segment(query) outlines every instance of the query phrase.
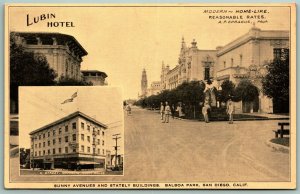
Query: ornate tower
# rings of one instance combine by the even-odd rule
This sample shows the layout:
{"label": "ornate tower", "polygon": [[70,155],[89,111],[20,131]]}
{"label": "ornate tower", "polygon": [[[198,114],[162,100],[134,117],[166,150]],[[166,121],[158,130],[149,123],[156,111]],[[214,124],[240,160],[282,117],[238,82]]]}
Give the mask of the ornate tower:
{"label": "ornate tower", "polygon": [[148,85],[146,71],[147,70],[143,69],[141,83],[141,93],[142,91],[141,96],[145,97],[147,95],[147,91]]}

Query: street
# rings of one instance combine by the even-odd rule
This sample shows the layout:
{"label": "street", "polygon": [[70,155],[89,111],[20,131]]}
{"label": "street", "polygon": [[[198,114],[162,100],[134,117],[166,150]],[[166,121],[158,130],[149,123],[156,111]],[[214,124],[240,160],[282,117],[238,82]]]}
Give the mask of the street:
{"label": "street", "polygon": [[[206,123],[198,121],[180,120],[170,118],[170,123],[161,123],[160,116],[157,111],[151,111],[133,107],[131,115],[125,115],[125,144],[124,167],[124,176],[101,176],[101,181],[144,181],[159,182],[174,181],[178,182],[229,181],[245,181],[249,182],[253,181],[257,182],[262,181],[266,182],[271,181],[290,181],[290,155],[279,151],[275,151],[265,143],[273,138],[274,134],[272,130],[278,128],[276,120],[252,121],[235,121],[233,125],[226,122],[216,122]],[[17,158],[11,158],[12,173],[16,176],[18,168]],[[57,177],[53,179],[48,176],[49,180],[53,180],[58,181],[64,177]],[[94,176],[88,179],[91,181],[100,179]],[[39,180],[38,176],[28,178],[31,180]],[[80,177],[72,177],[72,180],[80,180]]]}
{"label": "street", "polygon": [[160,119],[160,115],[151,111],[134,108],[131,115],[125,118],[126,129],[125,166],[125,175],[130,174],[136,180],[180,181],[285,181],[289,181],[290,169],[289,153],[275,152],[270,148],[266,146],[266,142],[274,137],[272,130],[277,128],[277,121],[237,121],[230,125],[226,122],[214,122],[208,123],[192,121],[184,121],[170,118],[170,123],[161,123]]}

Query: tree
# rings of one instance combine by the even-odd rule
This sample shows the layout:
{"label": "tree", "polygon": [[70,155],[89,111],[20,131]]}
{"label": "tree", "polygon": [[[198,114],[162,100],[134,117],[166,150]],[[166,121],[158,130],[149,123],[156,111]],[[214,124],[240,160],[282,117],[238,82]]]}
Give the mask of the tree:
{"label": "tree", "polygon": [[227,102],[229,99],[234,97],[235,95],[235,85],[232,81],[228,80],[225,80],[221,85],[222,90],[220,91],[218,91],[218,98],[220,102]]}
{"label": "tree", "polygon": [[32,52],[25,51],[23,46],[17,43],[15,34],[11,32],[10,39],[10,98],[13,103],[15,108],[11,108],[11,111],[18,112],[18,86],[41,86],[54,85],[55,83],[56,74],[54,70],[50,68],[45,56],[41,54],[35,54]]}
{"label": "tree", "polygon": [[265,77],[264,77],[262,81],[263,91],[264,94],[271,98],[273,98],[273,102],[274,112],[289,112],[289,83],[290,85],[289,78],[289,56],[287,52],[286,55],[282,58],[276,59],[267,66],[267,73]]}
{"label": "tree", "polygon": [[250,80],[246,79],[240,81],[235,90],[235,95],[236,99],[234,100],[241,100],[246,102],[250,102],[255,100],[259,94],[259,92],[256,86],[253,85]]}

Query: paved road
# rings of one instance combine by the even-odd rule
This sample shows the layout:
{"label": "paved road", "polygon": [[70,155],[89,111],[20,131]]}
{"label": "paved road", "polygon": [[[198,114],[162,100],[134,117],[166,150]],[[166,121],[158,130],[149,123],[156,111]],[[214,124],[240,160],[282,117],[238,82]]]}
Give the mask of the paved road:
{"label": "paved road", "polygon": [[[290,173],[290,168],[289,153],[284,153],[276,151],[266,145],[266,141],[274,137],[272,130],[277,128],[277,121],[240,121],[230,125],[226,122],[217,122],[207,123],[191,121],[174,120],[170,119],[170,123],[161,123],[160,119],[160,115],[156,112],[141,109],[133,107],[131,116],[125,116],[125,141],[124,176],[120,176],[90,177],[89,180],[110,181],[186,181],[190,182],[215,181],[289,181]],[[18,171],[16,159],[12,159],[12,170],[16,170],[16,175]],[[64,177],[58,178],[47,177],[47,180],[60,181]],[[77,180],[81,177],[71,177],[67,180]],[[35,181],[38,177],[26,178]]]}
{"label": "paved road", "polygon": [[265,142],[274,136],[272,130],[277,128],[277,121],[240,121],[230,125],[225,122],[216,122],[208,123],[177,120],[170,120],[170,123],[161,123],[159,119],[159,114],[149,111],[135,108],[131,117],[130,115],[125,118],[126,128],[126,151],[125,171],[135,180],[203,181],[289,181],[290,168],[289,153],[275,152],[271,148],[266,146]]}

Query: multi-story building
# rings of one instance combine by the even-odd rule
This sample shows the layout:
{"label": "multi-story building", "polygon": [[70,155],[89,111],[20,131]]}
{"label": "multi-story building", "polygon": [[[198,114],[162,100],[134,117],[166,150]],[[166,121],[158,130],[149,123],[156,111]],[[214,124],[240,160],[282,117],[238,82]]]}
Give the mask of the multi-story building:
{"label": "multi-story building", "polygon": [[266,67],[273,59],[282,57],[284,55],[289,52],[289,31],[271,30],[262,30],[254,26],[245,34],[230,42],[223,47],[219,46],[214,50],[202,50],[197,48],[197,44],[195,40],[192,40],[191,47],[187,47],[183,38],[182,40],[178,63],[173,69],[166,68],[162,65],[161,79],[162,89],[174,89],[185,81],[200,80],[206,80],[217,81],[220,86],[224,80],[231,80],[236,86],[242,79],[249,79],[257,88],[259,94],[255,100],[251,102],[245,102],[241,101],[235,104],[235,112],[258,112],[273,113],[273,101],[262,93],[262,79],[267,72]]}
{"label": "multi-story building", "polygon": [[80,70],[81,66],[82,58],[88,54],[86,50],[82,46],[73,36],[65,34],[58,33],[44,32],[12,32],[15,34],[16,42],[23,45],[26,51],[31,51],[37,54],[41,54],[45,55],[50,66],[58,75],[56,79],[58,79],[63,76],[79,80],[81,79],[81,75]]}
{"label": "multi-story building", "polygon": [[31,165],[35,167],[47,169],[60,168],[76,169],[87,168],[105,168],[106,152],[106,146],[105,129],[107,129],[106,125],[87,115],[79,111],[77,111],[58,120],[35,130],[30,133],[31,143]]}
{"label": "multi-story building", "polygon": [[99,86],[107,85],[105,81],[105,79],[107,76],[108,75],[104,72],[103,72],[96,70],[81,70],[82,75],[84,79],[86,82],[90,82],[94,84],[92,85],[101,85]]}
{"label": "multi-story building", "polygon": [[259,94],[255,100],[251,102],[240,102],[235,104],[237,111],[244,112],[260,112],[273,113],[273,104],[272,99],[264,95],[262,91],[262,79],[267,73],[266,67],[270,62],[276,58],[280,58],[285,53],[289,53],[289,31],[269,30],[262,30],[254,26],[247,33],[222,47],[218,47],[217,50],[218,65],[216,71],[216,79],[221,83],[225,80],[229,80],[237,85],[241,80],[246,79],[250,80],[257,88],[259,92]]}
{"label": "multi-story building", "polygon": [[153,83],[152,81],[149,89],[148,87],[147,96],[156,95],[160,93],[161,89],[161,82],[159,81],[153,81]]}

